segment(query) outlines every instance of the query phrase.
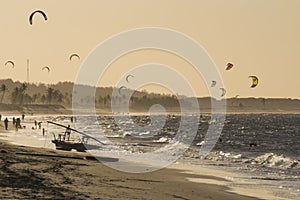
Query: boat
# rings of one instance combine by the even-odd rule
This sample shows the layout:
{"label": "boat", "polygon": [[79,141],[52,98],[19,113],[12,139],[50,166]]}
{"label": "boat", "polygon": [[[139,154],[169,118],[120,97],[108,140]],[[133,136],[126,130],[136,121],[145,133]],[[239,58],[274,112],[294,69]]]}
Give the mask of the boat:
{"label": "boat", "polygon": [[[102,147],[99,145],[88,144],[88,140],[91,139],[95,140],[96,142],[101,144],[104,145],[104,143],[95,138],[92,137],[84,133],[65,125],[50,121],[47,121],[47,123],[66,128],[66,131],[62,133],[57,134],[57,136],[53,133],[54,138],[51,143],[54,143],[57,150],[71,151],[73,149],[79,152],[86,152],[87,150],[94,149],[98,149]],[[82,138],[78,137],[77,139],[70,139],[71,131],[78,133],[81,137]]]}
{"label": "boat", "polygon": [[87,149],[83,143],[79,142],[75,143],[73,142],[62,141],[55,139],[51,141],[53,142],[51,143],[54,143],[56,147],[57,150],[71,151],[73,149],[79,152],[86,152]]}

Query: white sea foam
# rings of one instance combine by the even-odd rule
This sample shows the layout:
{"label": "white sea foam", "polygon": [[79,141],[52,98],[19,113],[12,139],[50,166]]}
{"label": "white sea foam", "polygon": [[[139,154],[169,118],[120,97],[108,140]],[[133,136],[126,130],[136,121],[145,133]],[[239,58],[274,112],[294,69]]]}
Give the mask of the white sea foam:
{"label": "white sea foam", "polygon": [[248,161],[249,162],[251,162],[251,164],[257,164],[273,168],[287,169],[292,168],[300,168],[299,164],[300,162],[299,160],[296,160],[289,157],[287,157],[283,155],[279,155],[272,153],[267,153],[262,155]]}
{"label": "white sea foam", "polygon": [[162,137],[158,140],[153,141],[159,143],[164,143],[169,142],[169,138],[165,137]]}

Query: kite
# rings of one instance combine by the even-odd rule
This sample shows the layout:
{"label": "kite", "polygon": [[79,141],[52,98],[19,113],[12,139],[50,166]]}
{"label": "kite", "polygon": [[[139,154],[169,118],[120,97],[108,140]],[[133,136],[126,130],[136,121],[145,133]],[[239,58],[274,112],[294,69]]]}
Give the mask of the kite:
{"label": "kite", "polygon": [[130,75],[126,76],[126,81],[129,82],[129,78],[131,77],[135,77],[133,75]]}
{"label": "kite", "polygon": [[212,87],[214,87],[215,86],[217,82],[216,81],[212,81],[211,86]]}
{"label": "kite", "polygon": [[126,87],[125,86],[121,86],[118,91],[119,91],[119,94],[122,95],[121,92],[122,89],[126,89]]}
{"label": "kite", "polygon": [[15,65],[13,61],[8,61],[5,63],[5,67],[7,64],[11,64],[14,69],[14,67]]}
{"label": "kite", "polygon": [[258,84],[258,78],[255,76],[250,76],[248,77],[252,79],[252,83],[251,88],[255,88]]}
{"label": "kite", "polygon": [[70,62],[71,61],[73,57],[77,57],[78,59],[79,60],[80,60],[80,56],[77,54],[72,54],[69,58]]}
{"label": "kite", "polygon": [[231,70],[229,69],[233,68],[234,65],[231,63],[227,63],[226,67],[227,65],[226,70]]}
{"label": "kite", "polygon": [[49,72],[50,72],[50,68],[46,66],[41,69],[43,70],[47,69],[48,71]]}
{"label": "kite", "polygon": [[221,91],[222,89],[222,93],[221,97],[225,96],[226,92],[227,91],[223,88],[220,88]]}
{"label": "kite", "polygon": [[30,25],[34,24],[33,23],[33,18],[36,13],[40,13],[44,18],[44,20],[47,20],[48,19],[46,15],[43,11],[39,10],[37,10],[32,13],[31,14],[29,18]]}

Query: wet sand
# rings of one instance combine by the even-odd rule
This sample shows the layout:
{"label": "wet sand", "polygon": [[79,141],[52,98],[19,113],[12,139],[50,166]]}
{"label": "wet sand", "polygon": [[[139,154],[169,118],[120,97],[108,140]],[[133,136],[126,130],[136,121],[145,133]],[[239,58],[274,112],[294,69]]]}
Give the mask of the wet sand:
{"label": "wet sand", "polygon": [[[16,146],[0,140],[0,198],[3,199],[198,199],[202,200],[207,199],[241,200],[256,199],[227,192],[228,188],[219,185],[211,184],[206,184],[190,181],[187,179],[205,179],[219,181],[227,181],[216,177],[192,174],[179,169],[173,169],[167,168],[155,172],[139,174],[132,174],[120,172],[107,167],[98,161],[91,159],[84,159],[88,154],[50,150],[51,149]],[[114,162],[116,160],[109,160]]]}

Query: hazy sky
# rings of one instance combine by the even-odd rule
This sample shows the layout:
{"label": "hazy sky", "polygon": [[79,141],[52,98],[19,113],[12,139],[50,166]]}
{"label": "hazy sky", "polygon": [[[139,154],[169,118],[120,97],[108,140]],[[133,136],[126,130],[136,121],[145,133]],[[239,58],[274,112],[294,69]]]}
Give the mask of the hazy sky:
{"label": "hazy sky", "polygon": [[[150,27],[159,27],[173,29],[191,37],[204,47],[217,65],[227,90],[227,97],[238,95],[242,97],[281,97],[300,98],[299,88],[300,84],[300,0],[187,0],[91,0],[87,1],[79,0],[40,0],[1,0],[0,13],[1,34],[0,41],[0,78],[11,78],[15,80],[26,81],[26,60],[30,59],[30,82],[38,82],[55,83],[59,81],[74,81],[81,63],[98,44],[115,34],[135,28]],[[126,74],[129,69],[145,63],[160,63],[171,66],[182,74],[196,90],[198,96],[208,96],[207,90],[201,77],[195,74],[191,66],[182,59],[170,53],[152,50],[146,50],[128,54],[122,57],[112,64],[110,68],[101,79],[100,86],[113,85]],[[41,16],[36,15],[34,19],[34,25],[30,26],[28,20],[30,13],[38,9],[45,11],[49,19],[45,22]],[[250,88],[250,82],[249,75],[257,75],[260,80],[259,85],[254,89]],[[74,60],[70,63],[69,56],[73,53],[78,53],[81,57],[80,61]],[[227,61],[234,63],[235,67],[229,71],[225,71]],[[3,64],[9,60],[15,61],[15,69]],[[51,73],[40,70],[45,66],[51,67]]]}

